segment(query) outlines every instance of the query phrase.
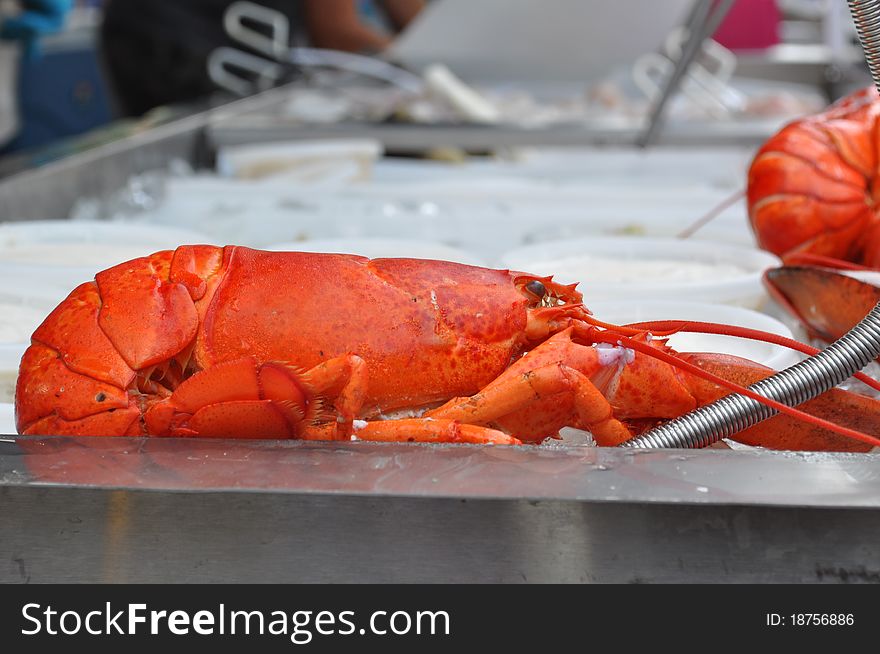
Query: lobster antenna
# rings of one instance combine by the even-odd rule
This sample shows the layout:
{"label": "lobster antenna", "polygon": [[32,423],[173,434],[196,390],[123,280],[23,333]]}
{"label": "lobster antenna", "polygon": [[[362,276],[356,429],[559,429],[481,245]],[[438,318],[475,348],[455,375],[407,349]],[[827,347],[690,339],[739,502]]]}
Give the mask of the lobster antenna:
{"label": "lobster antenna", "polygon": [[683,239],[689,238],[699,230],[714,220],[726,210],[745,196],[745,189],[740,189],[726,198],[697,220],[676,235],[676,238]]}
{"label": "lobster antenna", "polygon": [[[649,331],[653,337],[667,338],[679,332],[717,334],[770,343],[812,356],[818,354],[821,350],[792,339],[768,332],[743,327],[696,321],[671,320],[651,321],[619,325],[604,322],[591,315],[581,318],[585,323],[625,336],[636,336]],[[874,390],[880,392],[880,382],[861,372],[855,372],[852,376]]]}
{"label": "lobster antenna", "polygon": [[[714,334],[741,338],[775,344],[810,356],[818,354],[821,350],[793,339],[769,332],[744,327],[723,325],[714,323],[697,321],[665,320],[627,324],[626,328],[637,328],[641,330],[651,330],[652,334],[666,336],[680,332]],[[880,393],[880,382],[862,372],[857,372],[852,376]]]}

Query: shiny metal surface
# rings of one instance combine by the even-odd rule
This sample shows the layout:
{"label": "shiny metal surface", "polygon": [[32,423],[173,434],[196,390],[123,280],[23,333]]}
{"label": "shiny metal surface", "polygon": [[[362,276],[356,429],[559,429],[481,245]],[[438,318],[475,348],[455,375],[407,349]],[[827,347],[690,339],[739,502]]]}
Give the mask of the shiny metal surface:
{"label": "shiny metal surface", "polygon": [[[457,147],[472,151],[489,151],[506,147],[540,147],[633,146],[644,131],[644,121],[633,118],[614,117],[581,125],[561,125],[533,128],[500,125],[490,126],[447,124],[428,125],[345,123],[329,125],[304,125],[282,120],[278,116],[254,114],[216,122],[207,128],[209,140],[215,146],[295,140],[334,138],[369,138],[378,140],[389,151],[420,153],[432,148]],[[726,123],[690,121],[686,123],[666,123],[657,138],[656,145],[710,146],[757,145],[774,134],[783,124],[778,120],[755,119]]]}
{"label": "shiny metal surface", "polygon": [[510,447],[283,441],[37,437],[19,437],[0,443],[0,485],[29,487],[51,485],[186,491],[213,491],[240,490],[306,494],[310,493],[487,499],[545,499],[602,502],[629,502],[880,508],[880,454],[859,455],[716,450],[688,451],[664,450],[646,451],[583,447]]}
{"label": "shiny metal surface", "polygon": [[874,546],[880,534],[880,455],[808,455],[710,450],[694,452],[576,448],[529,448],[148,439],[14,438],[0,444],[0,582],[90,581],[509,582],[671,582],[678,581],[825,582],[880,581],[880,551]]}
{"label": "shiny metal surface", "polygon": [[0,564],[0,581],[8,583],[73,582],[427,582],[444,583],[597,582],[630,583],[689,582],[880,582],[880,562],[875,544],[880,536],[880,517],[874,512],[759,509],[734,507],[624,505],[551,501],[482,501],[344,496],[269,495],[238,492],[215,494],[77,490],[46,487],[27,494],[20,488],[0,488],[0,503],[14,510],[13,522],[6,518],[0,529],[4,560]]}

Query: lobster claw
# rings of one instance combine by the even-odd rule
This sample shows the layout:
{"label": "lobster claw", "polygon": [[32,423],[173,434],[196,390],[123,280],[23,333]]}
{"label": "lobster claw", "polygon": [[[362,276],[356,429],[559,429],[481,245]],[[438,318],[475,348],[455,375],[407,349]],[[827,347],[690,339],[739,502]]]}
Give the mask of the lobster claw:
{"label": "lobster claw", "polygon": [[880,272],[865,270],[838,270],[824,267],[788,265],[768,270],[764,276],[764,282],[774,300],[804,325],[810,336],[829,342],[840,338],[868,314],[880,299]]}

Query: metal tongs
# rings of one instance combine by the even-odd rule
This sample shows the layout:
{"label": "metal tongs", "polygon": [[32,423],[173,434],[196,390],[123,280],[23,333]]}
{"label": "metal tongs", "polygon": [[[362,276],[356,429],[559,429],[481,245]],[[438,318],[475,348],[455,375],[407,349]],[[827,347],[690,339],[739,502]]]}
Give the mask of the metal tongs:
{"label": "metal tongs", "polygon": [[379,59],[333,50],[303,47],[291,47],[290,21],[283,13],[252,2],[238,1],[230,5],[224,15],[224,31],[234,41],[240,43],[259,55],[228,46],[219,47],[212,52],[208,60],[208,73],[214,83],[238,96],[244,97],[273,88],[288,81],[303,67],[330,67],[381,80],[413,93],[419,93],[424,89],[421,77]]}

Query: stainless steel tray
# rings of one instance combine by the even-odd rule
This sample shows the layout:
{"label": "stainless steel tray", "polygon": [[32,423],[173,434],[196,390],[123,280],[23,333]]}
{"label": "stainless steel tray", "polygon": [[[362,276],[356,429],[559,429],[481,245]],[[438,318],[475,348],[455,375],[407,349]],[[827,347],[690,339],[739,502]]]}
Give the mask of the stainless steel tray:
{"label": "stainless steel tray", "polygon": [[[460,124],[383,124],[348,122],[326,125],[307,125],[281,120],[274,113],[237,116],[212,123],[207,130],[211,143],[220,146],[293,140],[336,138],[368,138],[377,140],[389,151],[405,153],[421,153],[434,148],[454,147],[472,151],[493,151],[500,148],[538,146],[571,147],[598,146],[633,146],[645,132],[645,121],[633,119],[601,121],[580,125],[557,125],[535,128],[500,125],[487,126]],[[657,140],[659,145],[712,146],[758,145],[777,132],[783,123],[773,120],[752,120],[726,123],[704,123],[693,121],[687,123],[665,124]]]}

